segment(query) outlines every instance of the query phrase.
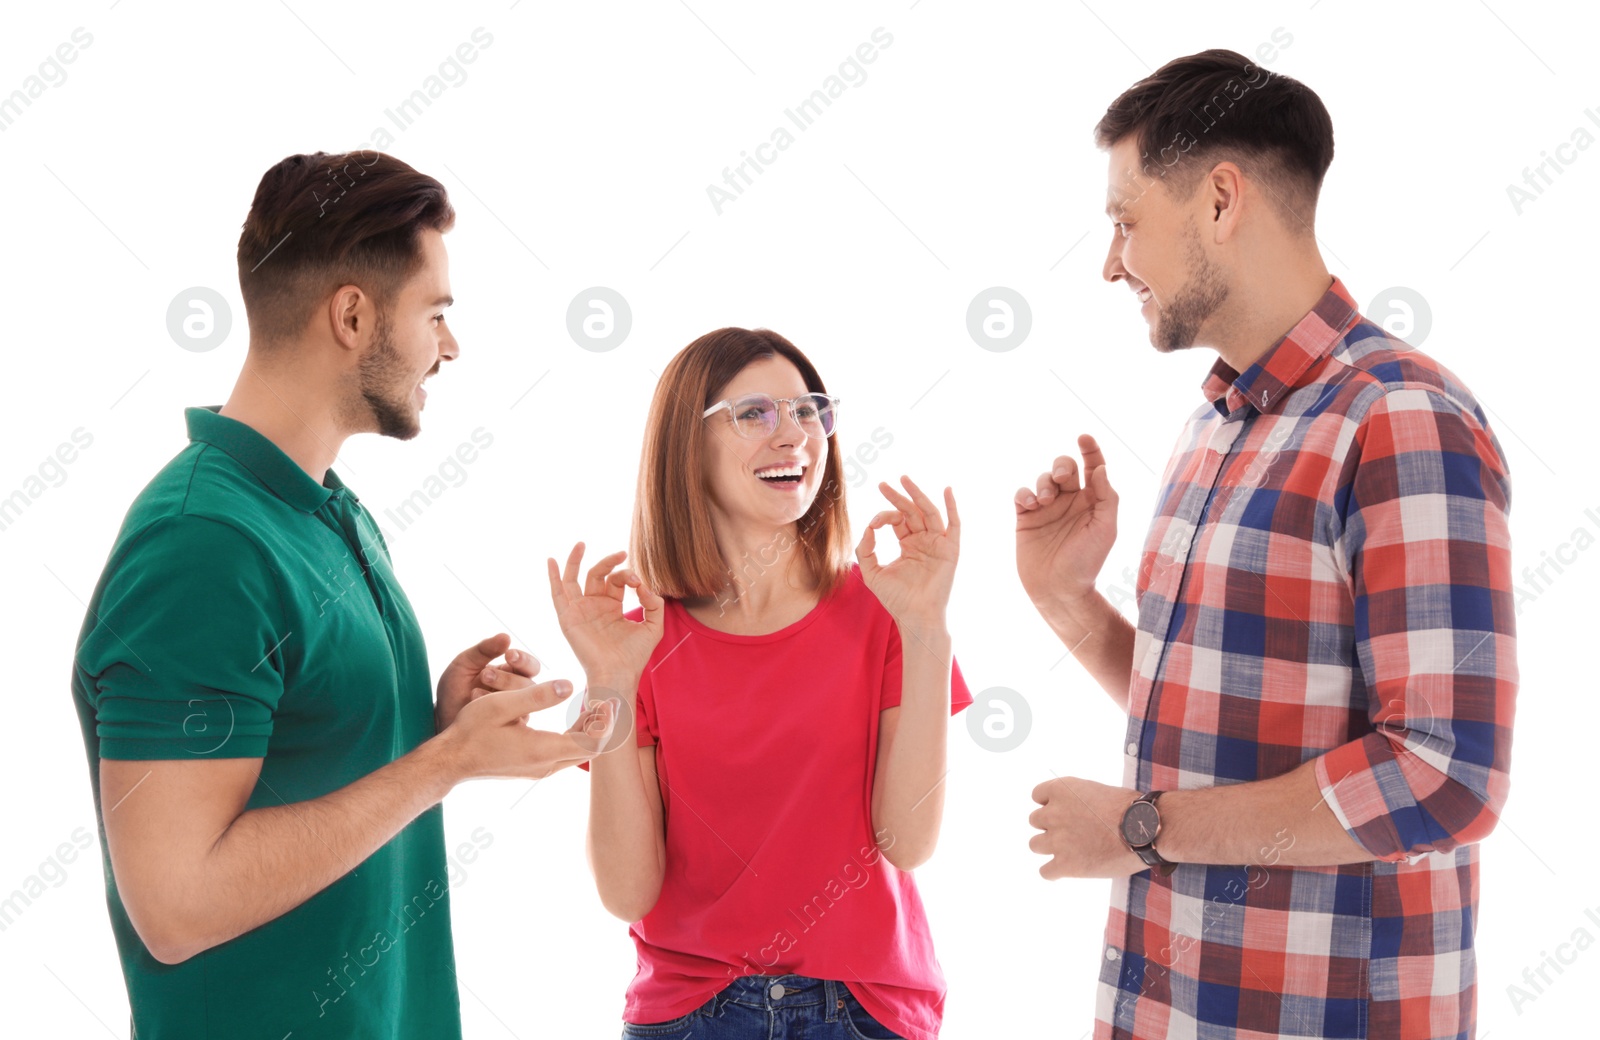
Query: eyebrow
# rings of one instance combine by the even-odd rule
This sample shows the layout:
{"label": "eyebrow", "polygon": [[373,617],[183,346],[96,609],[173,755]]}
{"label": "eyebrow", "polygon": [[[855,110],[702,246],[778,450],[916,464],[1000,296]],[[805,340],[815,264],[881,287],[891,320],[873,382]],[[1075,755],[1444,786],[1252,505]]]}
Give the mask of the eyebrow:
{"label": "eyebrow", "polygon": [[453,305],[455,299],[450,295],[446,295],[436,299],[429,304],[430,307],[445,306]]}

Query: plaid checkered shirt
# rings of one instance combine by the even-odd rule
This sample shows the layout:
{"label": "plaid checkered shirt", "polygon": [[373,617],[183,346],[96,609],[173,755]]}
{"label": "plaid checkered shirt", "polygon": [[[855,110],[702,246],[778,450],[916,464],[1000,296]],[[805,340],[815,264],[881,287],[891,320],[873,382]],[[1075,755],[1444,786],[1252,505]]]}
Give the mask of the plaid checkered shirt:
{"label": "plaid checkered shirt", "polygon": [[1246,865],[1181,864],[1166,878],[1148,870],[1114,881],[1096,1007],[1095,1040],[1211,1038],[1471,1038],[1475,1023],[1478,842],[1494,827],[1507,793],[1516,671],[1507,462],[1478,402],[1454,374],[1362,316],[1337,277],[1314,308],[1242,375],[1219,359],[1201,386],[1206,400],[1189,419],[1167,467],[1140,563],[1124,784],[1142,791],[1203,788],[1270,779],[1313,759],[1323,798],[1352,839],[1374,857],[1356,865],[1292,868],[1277,862],[1294,833],[1280,832]]}

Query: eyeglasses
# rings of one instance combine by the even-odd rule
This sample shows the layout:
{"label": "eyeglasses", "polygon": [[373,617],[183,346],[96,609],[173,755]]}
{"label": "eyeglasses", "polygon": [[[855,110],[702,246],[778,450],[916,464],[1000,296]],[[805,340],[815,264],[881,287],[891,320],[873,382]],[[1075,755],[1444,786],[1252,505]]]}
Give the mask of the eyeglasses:
{"label": "eyeglasses", "polygon": [[779,405],[786,404],[796,423],[808,437],[831,437],[835,429],[839,398],[822,393],[810,393],[787,399],[775,399],[765,394],[753,394],[721,401],[705,409],[702,417],[709,417],[720,409],[728,409],[735,429],[740,436],[751,438],[772,437],[779,425]]}

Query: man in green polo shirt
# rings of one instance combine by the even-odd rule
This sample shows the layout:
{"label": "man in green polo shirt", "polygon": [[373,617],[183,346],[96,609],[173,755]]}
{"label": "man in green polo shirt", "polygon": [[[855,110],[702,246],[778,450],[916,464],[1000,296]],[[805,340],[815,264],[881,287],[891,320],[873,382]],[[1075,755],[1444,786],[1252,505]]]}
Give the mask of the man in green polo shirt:
{"label": "man in green polo shirt", "polygon": [[[499,633],[460,654],[442,675],[434,702],[423,638],[373,518],[330,467],[346,437],[366,431],[406,440],[419,433],[423,380],[459,352],[441,312],[451,301],[443,239],[455,216],[441,184],[385,154],[291,155],[263,176],[239,242],[238,262],[251,339],[245,366],[226,405],[185,411],[190,444],[158,473],[130,507],[90,604],[77,647],[73,684],[106,852],[107,899],[138,1038],[455,1038],[461,1036],[440,799],[459,781],[480,776],[539,777],[591,757],[609,733],[614,707],[602,704],[561,735],[528,728],[524,717],[570,694],[570,682],[531,683],[538,664]],[[501,655],[524,683],[511,690],[483,673]]]}

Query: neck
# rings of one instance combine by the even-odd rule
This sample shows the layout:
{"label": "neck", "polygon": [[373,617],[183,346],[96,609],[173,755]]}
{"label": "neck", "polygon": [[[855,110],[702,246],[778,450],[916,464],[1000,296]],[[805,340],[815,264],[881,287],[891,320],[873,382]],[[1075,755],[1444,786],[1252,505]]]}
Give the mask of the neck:
{"label": "neck", "polygon": [[735,526],[719,516],[716,522],[718,548],[728,572],[728,583],[706,605],[715,606],[720,614],[743,622],[754,622],[773,615],[789,613],[797,599],[807,596],[816,586],[798,540],[798,523],[777,526]]}
{"label": "neck", "polygon": [[1226,363],[1237,372],[1243,373],[1269,350],[1309,312],[1328,290],[1332,278],[1316,250],[1287,251],[1251,266],[1234,285],[1221,315],[1220,330],[1211,344]]}
{"label": "neck", "polygon": [[229,398],[221,410],[222,415],[247,424],[275,444],[317,482],[321,484],[351,431],[341,419],[339,404],[340,381],[336,374],[318,372],[315,366],[303,361],[314,353],[287,345],[276,349],[283,359],[282,363],[265,361],[253,346]]}

